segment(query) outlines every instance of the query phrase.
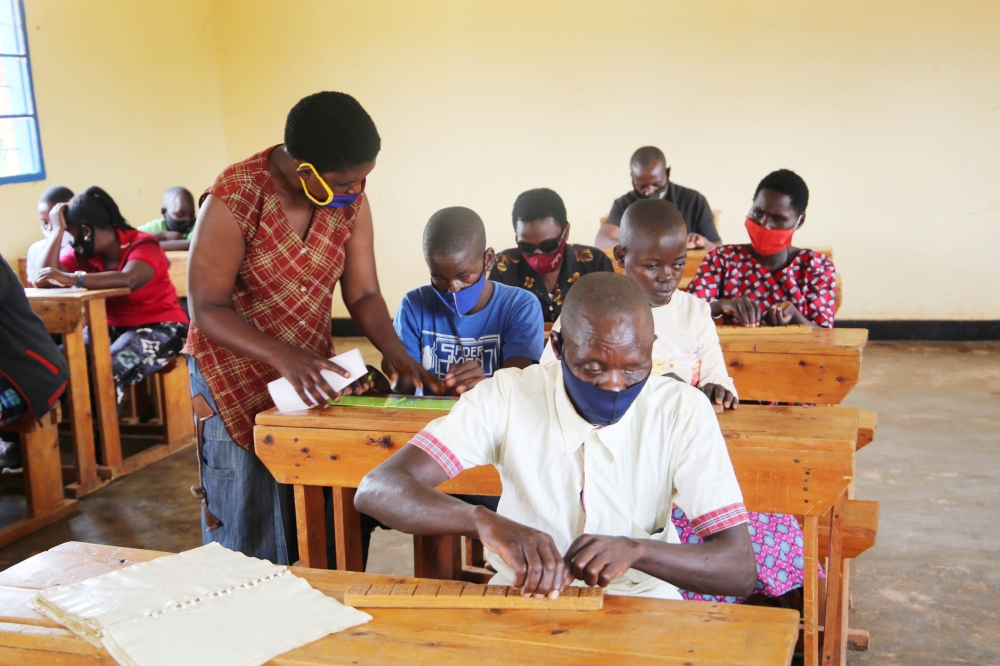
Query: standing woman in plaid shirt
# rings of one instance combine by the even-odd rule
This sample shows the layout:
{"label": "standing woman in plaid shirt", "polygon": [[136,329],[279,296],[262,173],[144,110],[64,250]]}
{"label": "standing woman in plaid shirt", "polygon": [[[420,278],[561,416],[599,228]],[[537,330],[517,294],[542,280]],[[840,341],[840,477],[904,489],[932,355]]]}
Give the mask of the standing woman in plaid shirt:
{"label": "standing woman in plaid shirt", "polygon": [[378,284],[373,247],[374,236],[371,210],[363,188],[380,149],[380,138],[371,118],[354,98],[343,93],[321,92],[300,100],[288,114],[283,143],[226,168],[205,193],[190,250],[188,279],[192,321],[188,347],[192,394],[201,394],[217,414],[206,422],[201,462],[210,518],[203,515],[203,538],[253,556],[288,565],[297,559],[292,487],[279,485],[253,452],[252,430],[255,414],[273,407],[266,384],[280,377],[288,378],[308,405],[336,395],[319,373],[325,369],[347,376],[347,372],[327,360],[334,353],[330,338],[330,320],[334,286],[340,281],[345,305],[363,332],[383,354],[383,371],[392,379],[403,376],[441,392],[440,382],[411,359],[396,335]]}

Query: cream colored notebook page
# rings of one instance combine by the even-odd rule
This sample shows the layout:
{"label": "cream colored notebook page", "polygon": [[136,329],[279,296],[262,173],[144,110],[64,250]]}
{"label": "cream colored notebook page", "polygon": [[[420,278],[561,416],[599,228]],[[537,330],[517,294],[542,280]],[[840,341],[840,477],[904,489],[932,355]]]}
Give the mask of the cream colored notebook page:
{"label": "cream colored notebook page", "polygon": [[164,666],[175,664],[234,666],[256,666],[297,647],[371,619],[370,615],[346,606],[312,588],[284,567],[237,553],[214,544],[104,574],[76,584],[51,588],[40,593],[31,603],[37,610],[94,644],[104,647],[119,663],[128,666]]}

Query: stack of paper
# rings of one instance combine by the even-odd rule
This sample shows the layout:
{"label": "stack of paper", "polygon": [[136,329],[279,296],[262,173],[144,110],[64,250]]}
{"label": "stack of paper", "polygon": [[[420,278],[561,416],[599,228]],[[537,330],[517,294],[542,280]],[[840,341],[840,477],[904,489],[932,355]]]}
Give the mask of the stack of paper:
{"label": "stack of paper", "polygon": [[324,595],[284,567],[240,554],[213,543],[199,548],[108,573],[72,585],[55,587],[42,591],[31,603],[37,610],[98,647],[102,646],[121,664],[129,666],[164,666],[176,664],[226,666],[257,666],[285,652],[333,633],[369,621],[372,617]]}
{"label": "stack of paper", "polygon": [[[323,369],[320,373],[334,391],[340,391],[366,374],[368,371],[359,349],[354,349],[329,359],[351,374],[347,377]],[[291,383],[286,378],[282,377],[269,383],[268,388],[271,397],[279,411],[283,412],[305,410],[318,404],[310,395],[312,405],[307,404],[299,395]],[[323,393],[329,401],[330,397]]]}

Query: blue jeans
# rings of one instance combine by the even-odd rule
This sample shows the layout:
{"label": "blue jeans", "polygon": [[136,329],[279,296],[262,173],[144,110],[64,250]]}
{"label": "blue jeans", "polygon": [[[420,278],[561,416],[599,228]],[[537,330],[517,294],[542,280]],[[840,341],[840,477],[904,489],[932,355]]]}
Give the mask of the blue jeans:
{"label": "blue jeans", "polygon": [[[209,510],[220,520],[222,526],[209,532],[202,517],[203,540],[205,544],[215,541],[232,550],[279,564],[290,564],[298,559],[293,490],[291,486],[278,483],[253,452],[247,451],[234,444],[218,414],[205,422],[204,434],[205,438],[202,466]],[[210,390],[193,356],[188,361],[192,396],[200,393],[214,410],[218,412]]]}

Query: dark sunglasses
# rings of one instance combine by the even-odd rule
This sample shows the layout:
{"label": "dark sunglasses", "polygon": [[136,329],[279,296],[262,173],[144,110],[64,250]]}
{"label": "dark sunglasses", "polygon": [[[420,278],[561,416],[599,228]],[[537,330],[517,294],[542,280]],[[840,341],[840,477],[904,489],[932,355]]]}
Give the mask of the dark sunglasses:
{"label": "dark sunglasses", "polygon": [[550,254],[558,250],[566,234],[567,226],[557,238],[544,241],[537,245],[522,241],[518,241],[517,245],[520,251],[526,255],[530,255],[538,251],[544,254]]}

